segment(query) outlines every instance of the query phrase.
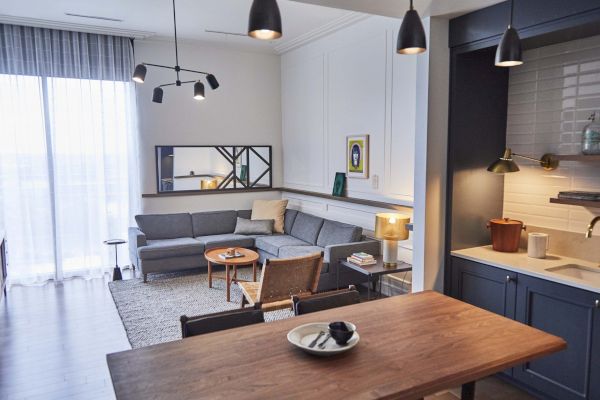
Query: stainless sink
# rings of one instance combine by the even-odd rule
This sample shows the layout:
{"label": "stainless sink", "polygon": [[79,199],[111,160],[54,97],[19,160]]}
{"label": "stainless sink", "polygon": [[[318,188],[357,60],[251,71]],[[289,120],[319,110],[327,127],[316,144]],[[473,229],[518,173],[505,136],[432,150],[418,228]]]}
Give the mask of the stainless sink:
{"label": "stainless sink", "polygon": [[568,265],[556,266],[558,267],[547,268],[546,271],[555,273],[570,277],[579,279],[600,285],[600,267],[591,267],[575,264],[566,264]]}

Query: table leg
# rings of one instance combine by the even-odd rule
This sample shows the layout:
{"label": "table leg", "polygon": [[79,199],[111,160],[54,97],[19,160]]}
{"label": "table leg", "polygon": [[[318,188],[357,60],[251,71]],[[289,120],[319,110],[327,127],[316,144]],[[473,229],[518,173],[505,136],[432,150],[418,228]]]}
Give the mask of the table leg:
{"label": "table leg", "polygon": [[338,291],[339,289],[339,277],[340,273],[341,263],[338,261],[336,272],[336,287]]}
{"label": "table leg", "polygon": [[461,399],[464,400],[474,400],[475,398],[475,381],[471,382],[469,382],[462,385],[461,392]]}
{"label": "table leg", "polygon": [[257,262],[255,261],[252,266],[253,268],[253,282],[256,282],[257,278]]}
{"label": "table leg", "polygon": [[212,264],[209,260],[208,262],[208,284],[209,288],[212,288]]}
{"label": "table leg", "polygon": [[226,265],[226,298],[227,302],[230,302],[230,286],[231,282],[230,275],[230,266],[228,265]]}
{"label": "table leg", "polygon": [[237,284],[237,265],[234,265],[233,267],[234,273],[232,281],[235,281]]}
{"label": "table leg", "polygon": [[371,300],[370,299],[371,287],[371,277],[372,276],[368,275],[367,290],[367,301]]}

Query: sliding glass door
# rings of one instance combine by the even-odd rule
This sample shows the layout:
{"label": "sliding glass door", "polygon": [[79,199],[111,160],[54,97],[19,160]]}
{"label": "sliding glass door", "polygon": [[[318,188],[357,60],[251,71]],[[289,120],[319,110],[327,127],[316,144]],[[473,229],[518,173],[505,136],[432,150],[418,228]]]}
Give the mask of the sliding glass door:
{"label": "sliding glass door", "polygon": [[[2,195],[0,206],[10,247],[9,279],[11,283],[34,283],[53,278],[58,280],[74,276],[96,276],[111,269],[114,262],[113,249],[102,244],[104,240],[112,238],[125,238],[131,217],[138,209],[139,202],[137,173],[137,129],[133,86],[130,82],[86,79],[0,75],[0,156],[0,188]],[[127,264],[127,247],[120,247],[120,264]]]}

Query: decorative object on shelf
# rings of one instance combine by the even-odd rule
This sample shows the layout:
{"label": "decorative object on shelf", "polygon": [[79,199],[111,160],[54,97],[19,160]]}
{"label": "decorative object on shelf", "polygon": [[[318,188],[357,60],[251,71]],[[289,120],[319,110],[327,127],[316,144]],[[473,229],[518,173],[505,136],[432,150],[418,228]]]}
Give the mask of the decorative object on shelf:
{"label": "decorative object on shelf", "polygon": [[501,174],[506,173],[518,172],[520,169],[513,159],[514,156],[533,161],[539,162],[541,167],[548,171],[557,169],[559,165],[559,160],[555,158],[553,154],[544,154],[541,159],[520,155],[512,152],[511,148],[506,148],[502,157],[501,157],[490,165],[487,169],[488,171]]}
{"label": "decorative object on shelf", "polygon": [[332,195],[338,197],[343,197],[344,195],[345,186],[346,180],[346,174],[341,172],[337,172],[335,176],[333,190]]}
{"label": "decorative object on shelf", "polygon": [[246,165],[241,165],[240,168],[240,180],[244,182],[248,179],[248,173],[247,175],[248,170],[248,166]]}
{"label": "decorative object on shelf", "polygon": [[363,252],[356,252],[358,253],[353,253],[351,256],[347,257],[347,261],[361,266],[370,265],[376,264],[377,262],[374,256],[370,254]]}
{"label": "decorative object on shelf", "polygon": [[272,40],[280,38],[282,35],[282,25],[280,11],[276,0],[254,0],[251,7],[249,15],[248,32],[248,36],[261,40]]}
{"label": "decorative object on shelf", "polygon": [[427,48],[427,41],[421,19],[418,13],[413,7],[413,0],[410,0],[410,9],[406,12],[401,24],[397,40],[397,47],[396,49],[398,54],[413,55],[425,52]]}
{"label": "decorative object on shelf", "polygon": [[501,67],[511,67],[521,65],[523,64],[521,43],[519,35],[516,29],[512,26],[513,22],[514,6],[514,0],[511,0],[510,5],[510,20],[508,26],[501,39],[496,51],[495,60],[495,65]]}
{"label": "decorative object on shelf", "polygon": [[583,128],[582,147],[582,153],[586,155],[600,155],[600,112],[596,111],[588,118],[591,122]]}
{"label": "decorative object on shelf", "polygon": [[347,160],[347,176],[350,178],[355,178],[368,179],[369,151],[369,135],[359,135],[355,136],[347,136],[346,156]]}
{"label": "decorative object on shelf", "polygon": [[518,250],[522,230],[526,230],[526,227],[522,221],[509,219],[510,218],[501,218],[497,219],[492,219],[487,223],[487,228],[491,230],[491,237],[493,250],[501,252],[517,252]]}
{"label": "decorative object on shelf", "polygon": [[533,258],[537,258],[542,259],[546,258],[546,253],[549,247],[549,235],[545,233],[532,232],[528,234],[528,242],[527,247],[528,253],[528,257]]}
{"label": "decorative object on shelf", "polygon": [[201,182],[201,190],[212,190],[217,189],[217,180],[213,178],[209,178],[211,179],[202,179]]}
{"label": "decorative object on shelf", "polygon": [[386,267],[395,267],[398,262],[398,240],[407,240],[409,236],[409,232],[406,226],[410,221],[410,217],[406,215],[394,213],[376,213],[375,234],[375,238],[383,240],[383,262]]}
{"label": "decorative object on shelf", "polygon": [[211,73],[183,68],[179,65],[176,15],[175,0],[172,0],[173,10],[174,37],[175,47],[175,67],[148,63],[144,62],[136,66],[133,75],[133,81],[140,83],[144,83],[147,71],[147,66],[174,70],[176,73],[176,78],[175,82],[171,83],[162,84],[154,88],[153,93],[152,101],[156,103],[162,103],[164,92],[162,87],[173,86],[181,86],[184,84],[194,83],[194,92],[193,98],[197,100],[203,100],[205,96],[204,84],[199,80],[195,80],[181,81],[180,76],[181,71],[204,75],[207,82],[212,90],[216,90],[220,85],[215,76]]}

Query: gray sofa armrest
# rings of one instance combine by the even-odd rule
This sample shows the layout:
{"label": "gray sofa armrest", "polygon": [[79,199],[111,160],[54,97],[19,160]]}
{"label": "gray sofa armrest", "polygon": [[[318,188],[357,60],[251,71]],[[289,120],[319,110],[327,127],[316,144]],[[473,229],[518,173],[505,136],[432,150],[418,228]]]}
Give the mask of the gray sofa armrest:
{"label": "gray sofa armrest", "polygon": [[147,245],[147,241],[146,236],[138,227],[129,227],[128,231],[129,245],[130,259],[131,263],[135,266],[139,266],[138,263],[138,248],[142,247]]}
{"label": "gray sofa armrest", "polygon": [[329,261],[331,265],[337,265],[340,259],[344,259],[356,252],[365,252],[375,256],[380,254],[381,245],[379,241],[373,240],[363,241],[350,243],[331,245],[325,247],[325,260]]}

